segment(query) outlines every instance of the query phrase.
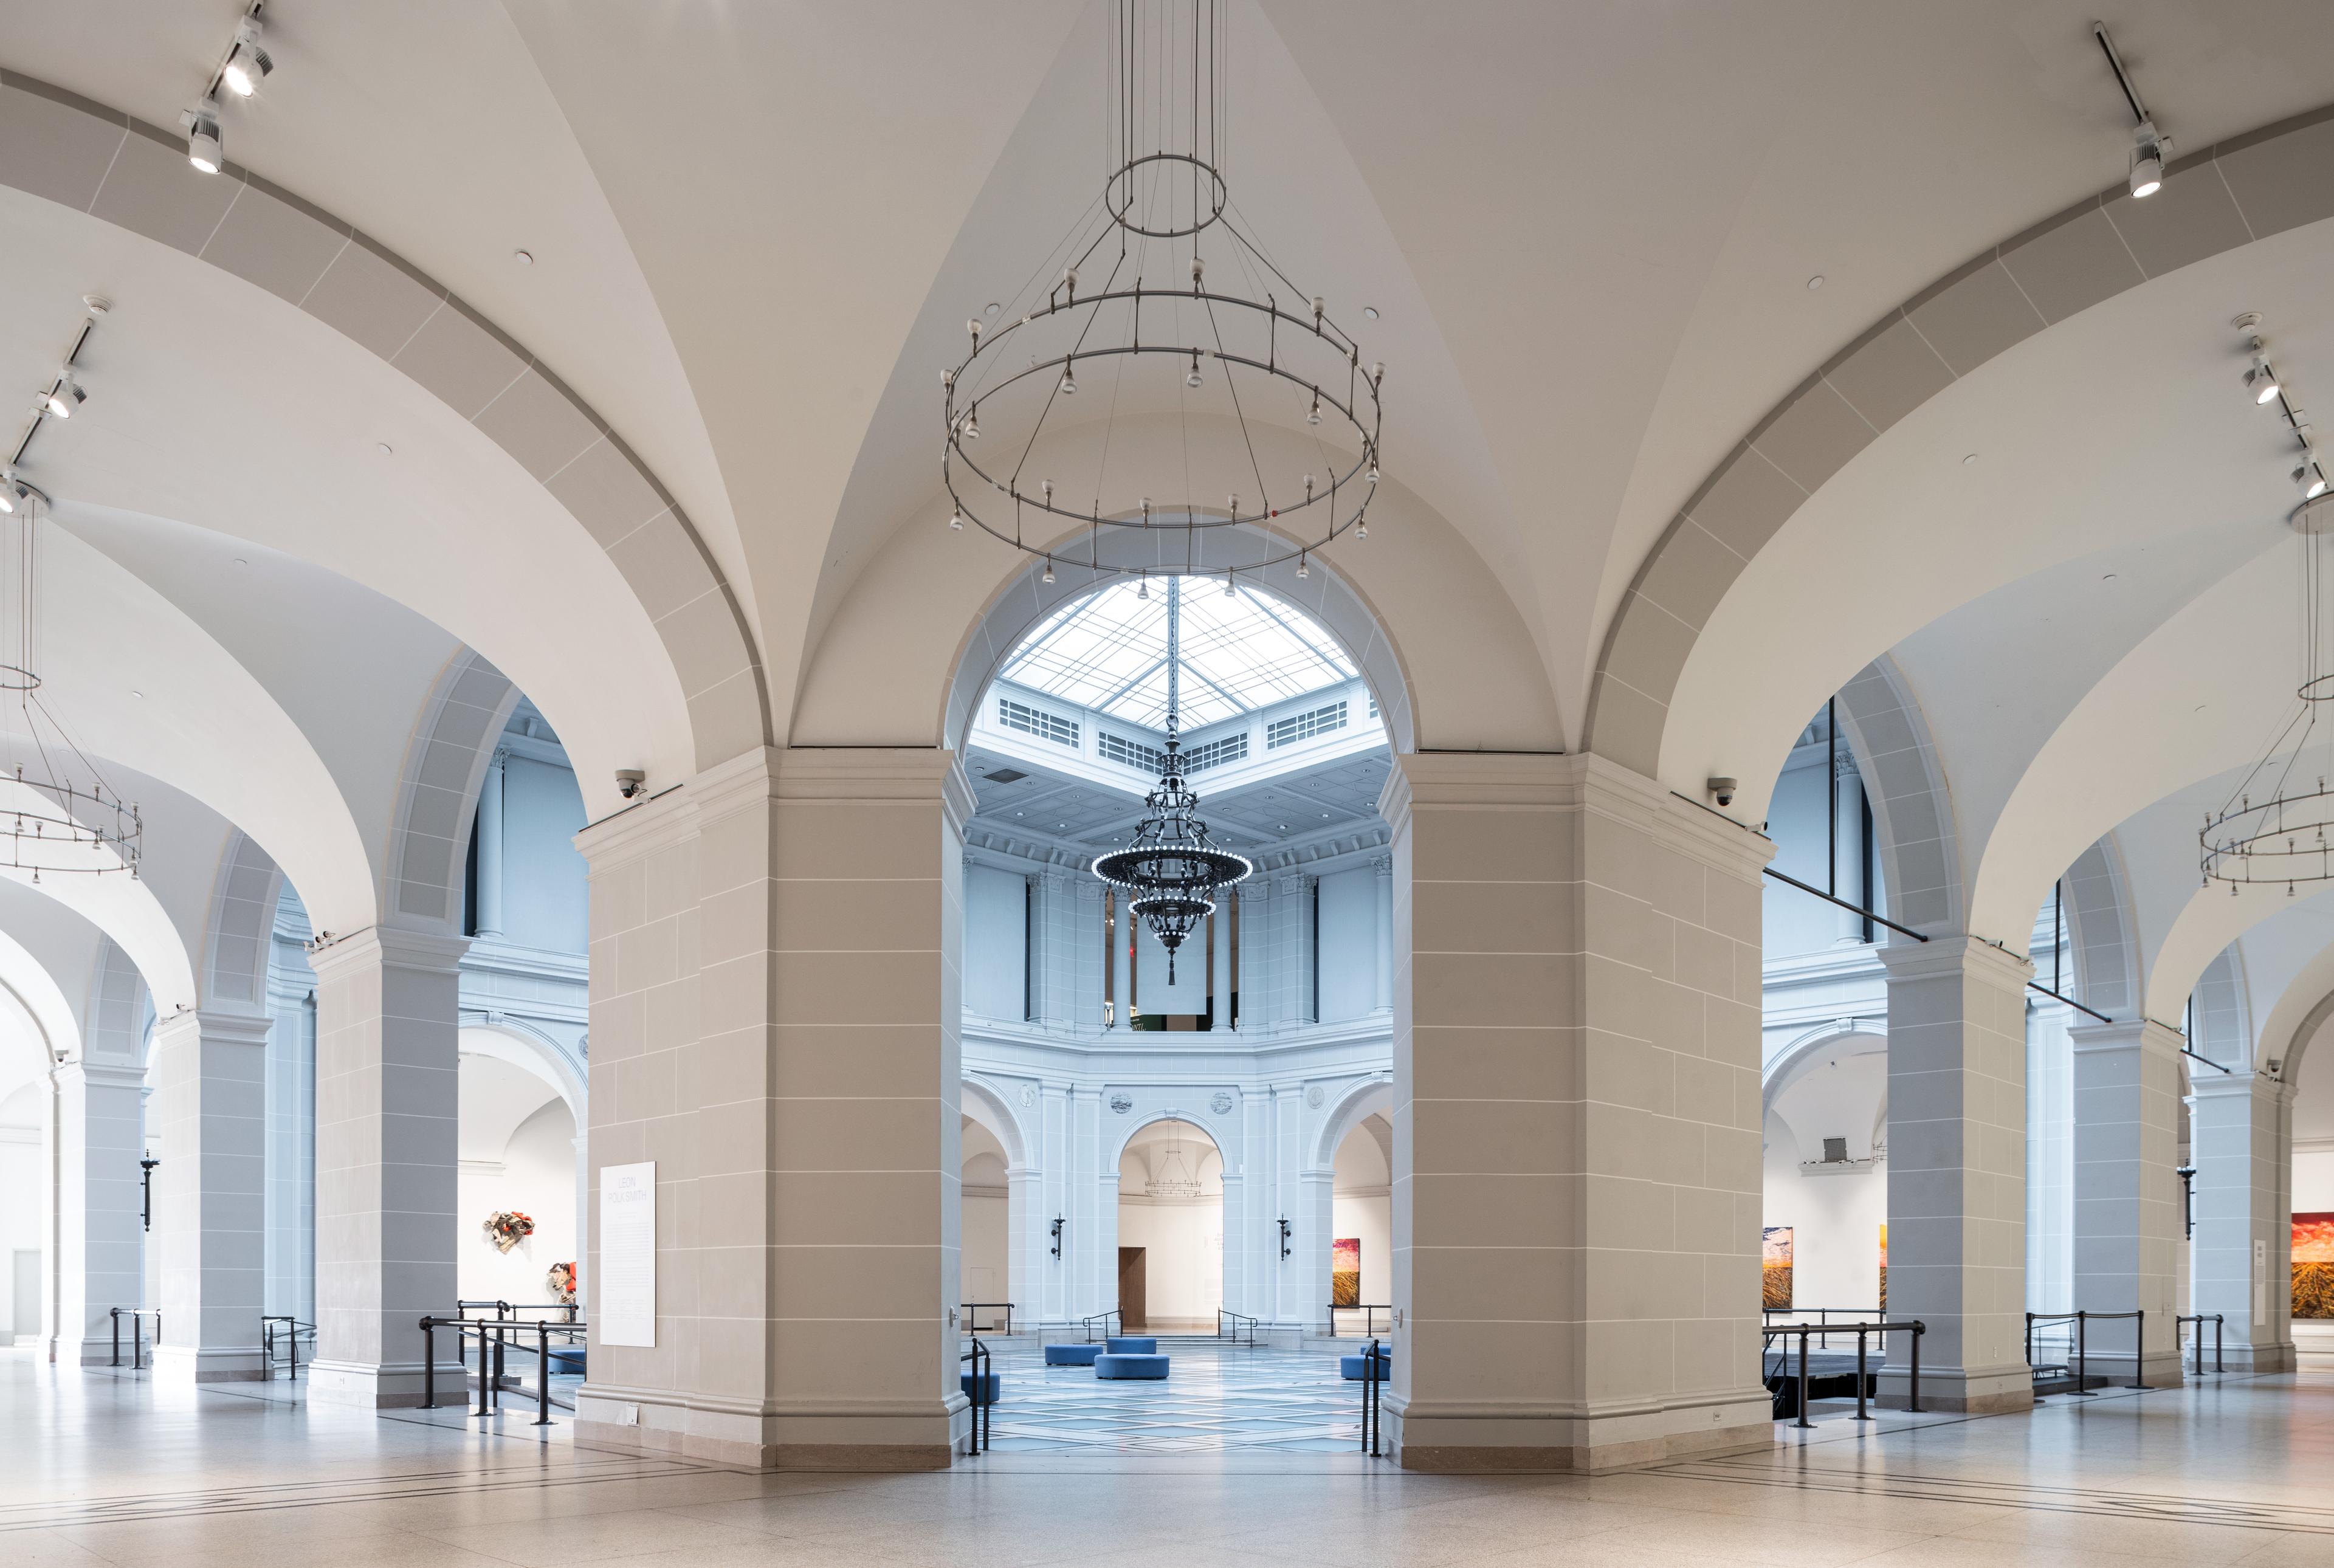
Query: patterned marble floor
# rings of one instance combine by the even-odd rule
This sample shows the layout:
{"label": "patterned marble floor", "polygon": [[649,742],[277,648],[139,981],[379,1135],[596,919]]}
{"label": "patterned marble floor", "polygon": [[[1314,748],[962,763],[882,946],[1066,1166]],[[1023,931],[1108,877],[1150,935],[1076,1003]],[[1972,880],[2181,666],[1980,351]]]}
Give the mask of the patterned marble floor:
{"label": "patterned marble floor", "polygon": [[1171,1357],[1171,1376],[1164,1381],[1102,1381],[1086,1367],[1045,1367],[1039,1342],[989,1341],[1004,1396],[991,1413],[991,1452],[998,1455],[1055,1452],[1180,1455],[1245,1450],[1326,1454],[1360,1452],[1362,1384],[1343,1381],[1334,1349],[1285,1350],[1162,1339],[1159,1348]]}

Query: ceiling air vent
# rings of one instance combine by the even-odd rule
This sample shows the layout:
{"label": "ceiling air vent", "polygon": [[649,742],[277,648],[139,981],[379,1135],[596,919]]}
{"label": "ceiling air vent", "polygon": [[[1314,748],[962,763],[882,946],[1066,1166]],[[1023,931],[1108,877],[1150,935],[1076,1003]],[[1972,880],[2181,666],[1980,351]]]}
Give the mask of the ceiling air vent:
{"label": "ceiling air vent", "polygon": [[1023,771],[1008,767],[992,770],[985,775],[985,782],[995,784],[1009,784],[1018,782],[1029,776]]}
{"label": "ceiling air vent", "polygon": [[1843,1137],[1827,1137],[1823,1139],[1823,1163],[1847,1163],[1847,1140]]}

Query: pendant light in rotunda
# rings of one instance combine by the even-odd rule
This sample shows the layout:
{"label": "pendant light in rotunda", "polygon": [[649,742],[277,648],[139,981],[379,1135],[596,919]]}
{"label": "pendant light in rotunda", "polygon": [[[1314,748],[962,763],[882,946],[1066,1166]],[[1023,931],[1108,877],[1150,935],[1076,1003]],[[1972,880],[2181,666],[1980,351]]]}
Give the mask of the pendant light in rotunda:
{"label": "pendant light in rotunda", "polygon": [[1201,1187],[1195,1168],[1183,1150],[1180,1124],[1171,1123],[1170,1141],[1153,1177],[1146,1185],[1147,1195],[1154,1198],[1193,1198],[1201,1196]]}
{"label": "pendant light in rotunda", "polygon": [[1146,795],[1147,811],[1129,847],[1099,856],[1091,866],[1095,874],[1127,893],[1130,911],[1148,925],[1168,955],[1168,981],[1174,984],[1176,952],[1203,918],[1216,909],[1216,894],[1247,878],[1254,869],[1249,860],[1212,844],[1206,822],[1196,814],[1201,798],[1187,786],[1180,756],[1180,577],[1167,579],[1167,705],[1163,765],[1156,787]]}
{"label": "pendant light in rotunda", "polygon": [[[1240,573],[1295,560],[1302,578],[1311,553],[1346,534],[1366,539],[1366,511],[1379,477],[1381,363],[1367,361],[1318,297],[1296,285],[1249,234],[1224,178],[1228,39],[1221,0],[1114,0],[1107,84],[1106,184],[1022,289],[969,322],[969,351],[943,375],[943,472],[955,530],[968,523],[1046,562],[1046,582],[1058,565],[1095,574]],[[1140,494],[1155,482],[1131,477],[1130,454],[1157,446],[1163,423],[1185,493],[1178,500]],[[1298,436],[1308,457],[1290,462],[1288,439],[1259,439],[1274,427]],[[1150,442],[1126,432],[1136,422],[1151,426]]]}

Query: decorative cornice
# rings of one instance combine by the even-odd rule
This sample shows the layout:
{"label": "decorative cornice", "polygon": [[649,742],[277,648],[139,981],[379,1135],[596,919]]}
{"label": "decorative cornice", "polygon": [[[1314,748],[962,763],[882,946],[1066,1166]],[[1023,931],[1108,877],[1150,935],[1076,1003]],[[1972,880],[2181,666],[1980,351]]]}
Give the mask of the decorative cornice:
{"label": "decorative cornice", "polygon": [[1892,982],[1962,974],[2021,996],[2034,971],[2031,962],[2007,950],[1970,936],[1939,936],[1925,943],[1886,945],[1876,948]]}
{"label": "decorative cornice", "polygon": [[310,953],[309,961],[322,985],[370,965],[455,974],[471,942],[468,938],[378,926],[333,940],[329,945]]}

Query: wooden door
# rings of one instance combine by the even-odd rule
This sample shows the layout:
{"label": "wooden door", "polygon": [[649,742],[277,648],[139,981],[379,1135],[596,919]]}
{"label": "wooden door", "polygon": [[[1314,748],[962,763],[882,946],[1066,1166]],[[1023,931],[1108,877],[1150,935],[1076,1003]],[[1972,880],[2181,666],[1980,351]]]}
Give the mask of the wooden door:
{"label": "wooden door", "polygon": [[1119,1310],[1122,1327],[1129,1331],[1147,1326],[1146,1296],[1146,1248],[1121,1246],[1118,1250],[1119,1270]]}

